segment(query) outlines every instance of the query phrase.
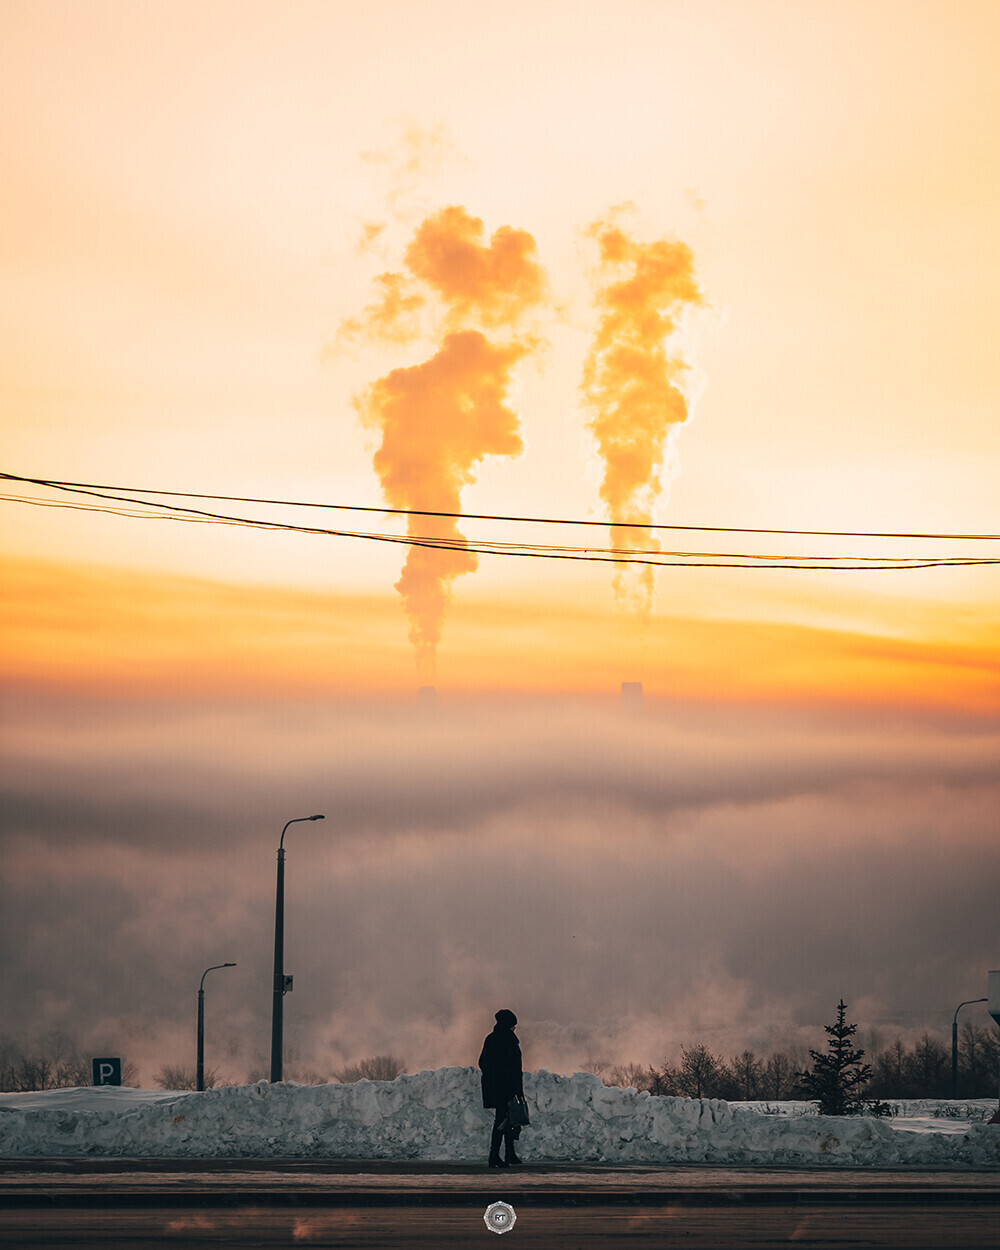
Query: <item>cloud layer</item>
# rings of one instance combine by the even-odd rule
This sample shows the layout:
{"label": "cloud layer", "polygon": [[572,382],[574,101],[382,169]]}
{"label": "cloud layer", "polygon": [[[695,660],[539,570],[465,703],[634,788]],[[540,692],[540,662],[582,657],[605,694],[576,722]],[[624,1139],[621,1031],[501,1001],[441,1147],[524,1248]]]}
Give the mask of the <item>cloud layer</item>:
{"label": "cloud layer", "polygon": [[472,1062],[497,1007],[508,1004],[521,1016],[528,1065],[574,1070],[594,1055],[653,1063],[698,1039],[723,1052],[811,1040],[842,995],[866,1022],[890,1029],[944,1028],[957,1001],[978,995],[997,956],[993,918],[998,885],[996,733],[976,724],[896,722],[861,715],[821,721],[790,713],[649,704],[641,720],[587,704],[469,703],[454,709],[322,704],[112,704],[26,700],[10,704],[18,743],[6,760],[5,1017],[12,1031],[31,1035],[57,1026],[113,1046],[141,1062],[147,1083],[160,1064],[188,1059],[195,989],[204,967],[230,959],[239,965],[209,979],[212,1063],[238,1078],[267,1064],[275,847],[284,820],[322,810],[324,824],[293,826],[288,835],[286,965],[297,987],[285,1006],[289,1070],[328,1072],[366,1054],[393,1051],[415,1067]]}

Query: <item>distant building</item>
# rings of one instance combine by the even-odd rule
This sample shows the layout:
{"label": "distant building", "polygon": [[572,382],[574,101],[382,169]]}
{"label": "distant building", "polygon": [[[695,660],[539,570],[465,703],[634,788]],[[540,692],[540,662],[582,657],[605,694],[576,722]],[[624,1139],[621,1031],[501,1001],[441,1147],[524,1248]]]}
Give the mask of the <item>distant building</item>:
{"label": "distant building", "polygon": [[622,709],[625,714],[631,716],[638,716],[642,713],[643,699],[643,688],[641,682],[621,682],[621,697]]}

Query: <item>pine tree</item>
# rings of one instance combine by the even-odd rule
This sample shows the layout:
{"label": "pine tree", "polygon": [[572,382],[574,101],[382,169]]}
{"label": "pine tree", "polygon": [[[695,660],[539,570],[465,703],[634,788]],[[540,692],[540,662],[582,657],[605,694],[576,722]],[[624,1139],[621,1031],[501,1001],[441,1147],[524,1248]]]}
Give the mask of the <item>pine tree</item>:
{"label": "pine tree", "polygon": [[846,1004],[842,1000],[838,1003],[836,1024],[824,1027],[829,1037],[827,1055],[813,1050],[809,1052],[813,1062],[811,1070],[796,1073],[803,1091],[807,1096],[818,1100],[818,1110],[820,1115],[849,1115],[863,1113],[866,1102],[858,1095],[871,1076],[871,1065],[862,1063],[865,1052],[852,1046],[851,1041],[858,1025],[845,1023]]}

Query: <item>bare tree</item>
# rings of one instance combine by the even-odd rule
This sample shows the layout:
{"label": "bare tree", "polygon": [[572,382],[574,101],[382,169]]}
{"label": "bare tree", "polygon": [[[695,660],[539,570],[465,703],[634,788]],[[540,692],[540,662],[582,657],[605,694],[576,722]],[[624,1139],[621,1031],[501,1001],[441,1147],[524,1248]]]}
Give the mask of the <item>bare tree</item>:
{"label": "bare tree", "polygon": [[677,1068],[671,1065],[665,1057],[662,1066],[658,1069],[650,1067],[648,1074],[649,1088],[650,1092],[655,1095],[677,1097],[682,1095],[680,1087],[680,1074]]}
{"label": "bare tree", "polygon": [[[9,1037],[0,1041],[0,1089],[15,1092],[37,1091],[58,1088],[90,1086],[92,1079],[91,1059],[84,1057],[76,1040],[66,1033],[56,1030],[40,1038],[20,1043]],[[122,1062],[122,1082],[126,1085],[137,1084],[137,1069],[130,1062]]]}
{"label": "bare tree", "polygon": [[908,1058],[907,1068],[918,1097],[950,1097],[950,1066],[949,1057],[943,1045],[925,1032]]}
{"label": "bare tree", "polygon": [[884,1046],[884,1037],[882,1032],[877,1026],[870,1026],[865,1030],[864,1039],[865,1045],[864,1049],[868,1055],[871,1062],[874,1065]]}
{"label": "bare tree", "polygon": [[16,1080],[19,1051],[15,1042],[9,1036],[2,1036],[0,1040],[0,1092],[13,1092],[17,1089]]}
{"label": "bare tree", "polygon": [[405,1062],[390,1054],[365,1057],[356,1065],[349,1065],[334,1074],[336,1080],[342,1083],[353,1083],[360,1080],[385,1081],[393,1081],[406,1070]]}
{"label": "bare tree", "polygon": [[650,1070],[643,1065],[633,1062],[622,1065],[618,1065],[611,1069],[610,1073],[602,1078],[603,1083],[610,1086],[624,1088],[634,1088],[638,1090],[650,1090]]}
{"label": "bare tree", "polygon": [[994,1029],[987,1030],[967,1022],[963,1024],[959,1046],[960,1074],[960,1084],[968,1097],[990,1097],[995,1095],[1000,1041]]}
{"label": "bare tree", "polygon": [[[165,1065],[154,1078],[159,1087],[168,1090],[195,1090],[197,1085],[195,1069]],[[218,1070],[206,1068],[204,1072],[204,1086],[205,1090],[214,1088],[219,1082]]]}
{"label": "bare tree", "polygon": [[581,1071],[589,1073],[601,1077],[612,1065],[612,1060],[601,1057],[596,1057],[591,1053],[583,1062]]}
{"label": "bare tree", "polygon": [[723,1084],[726,1072],[724,1062],[712,1054],[704,1044],[698,1044],[687,1049],[682,1047],[682,1058],[678,1081],[680,1092],[686,1096],[699,1099],[725,1096],[718,1091]]}
{"label": "bare tree", "polygon": [[868,1093],[878,1097],[909,1097],[914,1095],[912,1071],[905,1045],[899,1036],[880,1052],[872,1066],[872,1073],[867,1089]]}
{"label": "bare tree", "polygon": [[302,1068],[294,1066],[285,1070],[284,1081],[309,1086],[318,1086],[328,1084],[337,1080],[336,1075],[329,1072],[325,1072],[312,1068]]}
{"label": "bare tree", "polygon": [[764,1073],[764,1062],[752,1051],[746,1050],[732,1060],[731,1070],[736,1080],[740,1098],[746,1101],[756,1099],[760,1094]]}
{"label": "bare tree", "polygon": [[763,1073],[762,1086],[765,1096],[776,1101],[789,1098],[792,1094],[794,1087],[794,1067],[789,1055],[784,1052],[775,1052],[768,1057]]}

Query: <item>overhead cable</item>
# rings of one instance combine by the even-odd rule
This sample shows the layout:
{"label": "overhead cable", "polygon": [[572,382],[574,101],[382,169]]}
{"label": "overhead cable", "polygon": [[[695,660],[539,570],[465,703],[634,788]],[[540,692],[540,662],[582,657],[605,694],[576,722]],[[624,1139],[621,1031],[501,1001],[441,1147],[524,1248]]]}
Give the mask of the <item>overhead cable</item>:
{"label": "overhead cable", "polygon": [[[670,567],[753,568],[855,571],[970,566],[1000,563],[1000,558],[973,555],[941,556],[798,555],[769,553],[662,550],[658,548],[575,546],[480,539],[473,541],[461,535],[391,534],[313,526],[208,511],[114,493],[120,490],[187,498],[238,499],[238,497],[198,495],[192,492],[157,492],[19,477],[0,473],[0,477],[9,481],[23,481],[86,497],[106,503],[55,500],[13,495],[0,495],[0,499],[34,505],[103,512],[135,519],[154,519],[229,525],[259,529],[355,539],[469,553]],[[526,520],[530,518],[472,516],[466,514],[410,512],[404,510],[363,508],[355,510],[458,519]],[[642,526],[634,524],[622,528],[710,530],[731,533],[791,533],[804,536],[808,531],[757,531],[717,527]],[[349,508],[345,505],[290,505],[290,501],[255,501],[262,503],[279,503],[292,506]],[[916,535],[891,535],[895,537],[920,537]],[[852,532],[849,537],[868,536]]]}
{"label": "overhead cable", "polygon": [[509,515],[394,508],[385,506],[362,505],[203,493],[144,487],[95,484],[29,477],[0,472],[0,479],[71,491],[129,492],[133,494],[294,507],[299,507],[392,515],[418,516],[550,525],[593,526],[604,528],[700,532],[816,537],[934,539],[958,541],[1000,541],[1000,534],[967,533],[822,530],[673,524]]}

